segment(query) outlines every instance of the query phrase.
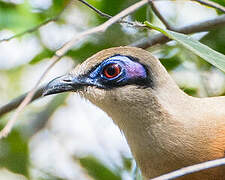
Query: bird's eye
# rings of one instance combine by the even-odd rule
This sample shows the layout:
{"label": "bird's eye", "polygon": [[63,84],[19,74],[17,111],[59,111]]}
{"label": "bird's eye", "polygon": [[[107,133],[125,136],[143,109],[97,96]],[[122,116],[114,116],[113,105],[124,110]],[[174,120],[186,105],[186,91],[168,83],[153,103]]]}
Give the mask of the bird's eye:
{"label": "bird's eye", "polygon": [[107,78],[113,78],[119,75],[121,71],[121,69],[119,65],[117,64],[110,64],[106,66],[103,70],[103,75]]}

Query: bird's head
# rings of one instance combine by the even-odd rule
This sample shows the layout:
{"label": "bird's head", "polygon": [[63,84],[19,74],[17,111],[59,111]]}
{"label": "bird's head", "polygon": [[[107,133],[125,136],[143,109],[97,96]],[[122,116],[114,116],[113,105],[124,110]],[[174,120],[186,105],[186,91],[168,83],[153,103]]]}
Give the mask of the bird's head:
{"label": "bird's head", "polygon": [[98,106],[111,115],[119,112],[124,113],[123,108],[128,107],[132,112],[132,106],[139,104],[143,107],[148,104],[150,96],[154,96],[154,92],[161,86],[165,85],[169,79],[169,77],[166,71],[160,63],[159,60],[152,56],[149,52],[139,48],[129,47],[117,47],[104,50],[96,54],[89,58],[80,65],[79,65],[70,73],[52,80],[47,86],[43,95],[48,95],[70,91],[77,92]]}

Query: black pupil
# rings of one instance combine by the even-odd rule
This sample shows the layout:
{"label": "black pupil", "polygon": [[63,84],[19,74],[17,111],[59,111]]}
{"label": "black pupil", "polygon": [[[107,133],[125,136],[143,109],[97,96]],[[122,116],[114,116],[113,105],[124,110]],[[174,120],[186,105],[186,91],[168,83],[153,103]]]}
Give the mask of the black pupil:
{"label": "black pupil", "polygon": [[116,71],[114,65],[110,65],[107,69],[107,71],[108,75],[112,76],[116,74]]}

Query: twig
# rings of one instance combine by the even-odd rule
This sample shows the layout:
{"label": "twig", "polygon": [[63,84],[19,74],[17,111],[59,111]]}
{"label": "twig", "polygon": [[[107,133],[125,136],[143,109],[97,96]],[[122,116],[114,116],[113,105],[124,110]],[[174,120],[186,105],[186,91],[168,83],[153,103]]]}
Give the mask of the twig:
{"label": "twig", "polygon": [[[43,91],[43,87],[37,89],[38,86],[47,73],[60,59],[77,41],[91,34],[99,32],[104,32],[108,27],[117,22],[122,18],[136,10],[142,6],[147,3],[147,0],[143,0],[128,8],[112,18],[101,25],[91,29],[83,32],[73,37],[73,39],[67,43],[55,53],[56,55],[52,57],[53,63],[48,67],[39,80],[36,84],[32,91],[27,94],[21,96],[21,97],[17,98],[10,103],[0,108],[0,116],[14,109],[19,105],[19,106],[12,118],[5,127],[0,133],[0,138],[7,136],[16,120],[19,114],[24,108],[27,104],[41,96]],[[192,173],[206,169],[223,165],[225,165],[225,158],[221,159],[206,162],[181,169],[153,179],[151,180],[159,180],[175,178],[188,174]],[[225,24],[225,15],[211,20],[206,21],[196,24],[179,28],[178,32],[186,33],[187,34],[196,32],[205,31],[217,26]],[[151,40],[152,44],[148,42],[147,45],[142,43],[138,45],[146,46],[144,47],[146,48],[153,44],[157,42],[165,42],[169,40],[160,34],[155,36]],[[32,32],[39,28],[40,26],[32,30],[28,30]],[[11,37],[9,40],[13,38]]]}
{"label": "twig", "polygon": [[174,30],[175,32],[175,28],[170,25],[167,21],[162,15],[160,11],[158,9],[155,4],[155,0],[149,0],[149,4],[151,5],[152,9],[156,15],[166,27],[166,28],[170,30]]}
{"label": "twig", "polygon": [[[215,28],[222,26],[225,26],[225,15],[220,15],[222,16],[218,16],[212,19],[200,22],[189,25],[183,27],[177,28],[177,32],[183,33],[186,34],[190,34],[200,32],[208,31]],[[145,49],[156,44],[162,44],[167,42],[171,40],[169,39],[161,33],[160,33],[148,38],[144,38],[131,44],[130,46],[140,47],[141,48]]]}
{"label": "twig", "polygon": [[[25,98],[28,94],[29,93],[26,93],[14,99],[10,102],[8,104],[4,105],[0,108],[0,117],[5,114],[17,108],[19,105]],[[40,87],[39,87],[37,91],[36,90],[34,97],[33,95],[32,101],[33,101],[41,97],[43,92],[43,89],[46,87],[44,86]]]}
{"label": "twig", "polygon": [[111,18],[112,16],[105,13],[99,10],[85,1],[83,0],[77,0],[81,2],[93,10],[101,16],[107,18]]}
{"label": "twig", "polygon": [[26,105],[30,103],[36,92],[39,85],[43,79],[52,67],[59,61],[61,57],[57,56],[55,56],[52,58],[53,62],[44,72],[40,78],[37,82],[32,90],[27,94],[25,98],[18,107],[12,117],[8,122],[4,128],[0,131],[0,139],[7,136],[11,130],[20,113],[26,106]]}
{"label": "twig", "polygon": [[[179,31],[177,32],[181,32],[187,34],[198,32],[207,31],[213,28],[225,25],[225,15],[222,15],[210,20],[204,21],[199,23],[195,23],[187,26],[182,27],[178,29]],[[144,49],[145,49],[158,43],[165,43],[169,41],[169,39],[165,37],[165,36],[161,34],[157,34],[149,38],[145,38],[140,41],[134,43],[130,46],[140,47]],[[1,116],[13,110],[18,107],[19,103],[20,104],[27,94],[24,94],[17,98],[16,98],[9,103],[1,107],[0,108],[0,116]],[[42,87],[37,90],[33,99],[34,100],[38,98],[42,95],[42,91],[43,87]]]}
{"label": "twig", "polygon": [[[77,0],[81,2],[93,10],[98,14],[101,16],[110,19],[108,18],[112,18],[112,16],[105,13],[96,8],[87,2],[83,0]],[[119,21],[118,19],[118,23],[124,23],[137,27],[141,26],[139,23],[135,22],[128,21],[120,19]]]}
{"label": "twig", "polygon": [[78,40],[83,38],[84,37],[94,33],[103,32],[110,26],[129,14],[133,13],[135,11],[146,4],[147,4],[148,0],[142,0],[122,11],[118,14],[114,16],[104,23],[100,25],[88,30],[81,33],[75,36],[61,48],[56,52],[56,55],[61,56],[65,54],[75,43]]}
{"label": "twig", "polygon": [[14,35],[8,38],[1,39],[0,42],[0,43],[2,42],[11,41],[9,40],[25,35],[23,34],[32,33],[37,30],[41,27],[49,23],[50,22],[57,21],[68,6],[69,6],[70,2],[69,2],[64,9],[60,12],[54,17],[48,19],[36,26],[22,32]]}
{"label": "twig", "polygon": [[225,158],[220,158],[222,159],[218,159],[205,162],[198,164],[197,164],[183,168],[180,169],[167,174],[165,174],[161,176],[151,179],[152,180],[163,180],[174,179],[185,175],[190,174],[211,168],[213,168],[219,166],[225,165]]}
{"label": "twig", "polygon": [[10,40],[24,35],[24,34],[31,33],[37,30],[41,27],[49,23],[50,22],[55,21],[60,17],[58,16],[48,19],[40,24],[34,27],[24,31],[20,33],[14,35],[8,38],[1,39],[0,42],[1,44],[1,42],[10,41]]}
{"label": "twig", "polygon": [[217,9],[222,12],[225,13],[225,7],[222,6],[214,2],[207,0],[202,1],[204,0],[192,0],[190,1],[194,1],[207,6]]}
{"label": "twig", "polygon": [[146,4],[147,4],[148,0],[142,0],[122,11],[118,14],[111,18],[109,20],[102,24],[86,31],[80,33],[74,36],[70,41],[63,45],[60,49],[56,51],[55,55],[51,58],[53,62],[46,70],[36,84],[33,89],[29,92],[25,98],[18,107],[12,117],[0,133],[0,139],[7,136],[11,130],[20,112],[24,109],[26,105],[30,103],[38,88],[38,86],[50,69],[60,60],[62,56],[66,54],[68,50],[69,50],[74,46],[76,42],[85,37],[91,34],[97,33],[99,32],[103,32],[110,26],[129,14],[130,14]]}

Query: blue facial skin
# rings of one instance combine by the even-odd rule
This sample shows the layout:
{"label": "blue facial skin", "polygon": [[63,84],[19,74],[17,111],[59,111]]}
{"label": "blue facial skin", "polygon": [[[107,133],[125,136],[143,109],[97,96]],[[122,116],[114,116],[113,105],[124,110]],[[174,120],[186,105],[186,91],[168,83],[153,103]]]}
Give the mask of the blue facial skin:
{"label": "blue facial skin", "polygon": [[153,76],[152,76],[150,67],[146,68],[146,65],[141,64],[137,58],[129,56],[125,56],[117,54],[113,56],[106,59],[101,63],[92,68],[90,71],[83,75],[78,76],[74,76],[74,74],[68,74],[57,78],[53,80],[47,85],[45,90],[44,95],[47,95],[59,93],[67,91],[77,91],[89,86],[93,86],[97,88],[108,90],[119,87],[129,85],[133,85],[137,88],[154,88]]}
{"label": "blue facial skin", "polygon": [[[102,88],[107,89],[118,87],[131,84],[134,84],[142,86],[148,86],[149,82],[148,74],[146,68],[132,57],[120,55],[115,55],[105,60],[86,75],[86,77],[81,78],[85,78],[85,82],[90,85],[97,86],[98,88]],[[120,68],[120,73],[116,76],[112,78],[108,78],[104,75],[103,71],[105,67],[106,67],[111,64],[118,64]]]}

